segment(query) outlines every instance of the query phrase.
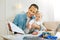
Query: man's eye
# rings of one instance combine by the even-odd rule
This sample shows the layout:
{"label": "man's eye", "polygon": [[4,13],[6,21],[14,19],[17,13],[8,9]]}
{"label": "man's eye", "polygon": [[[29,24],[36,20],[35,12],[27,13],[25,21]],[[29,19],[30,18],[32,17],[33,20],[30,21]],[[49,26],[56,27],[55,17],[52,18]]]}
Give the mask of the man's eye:
{"label": "man's eye", "polygon": [[40,18],[40,17],[39,16],[39,18]]}
{"label": "man's eye", "polygon": [[31,12],[33,11],[31,10],[30,10]]}

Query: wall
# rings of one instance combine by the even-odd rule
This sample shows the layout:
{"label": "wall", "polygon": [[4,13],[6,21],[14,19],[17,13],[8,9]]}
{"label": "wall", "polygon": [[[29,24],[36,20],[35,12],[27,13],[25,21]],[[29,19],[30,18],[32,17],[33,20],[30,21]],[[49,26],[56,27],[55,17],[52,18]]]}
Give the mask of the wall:
{"label": "wall", "polygon": [[60,21],[60,0],[55,0],[54,3],[54,21]]}
{"label": "wall", "polygon": [[39,5],[41,13],[42,11],[43,16],[43,20],[46,21],[54,21],[54,14],[53,3],[55,1],[51,0],[39,0]]}
{"label": "wall", "polygon": [[[7,30],[6,23],[6,0],[0,0],[0,35],[5,35],[7,34],[6,28]],[[0,36],[0,40],[2,40],[4,39]]]}
{"label": "wall", "polygon": [[6,28],[6,4],[5,0],[0,0],[0,27],[1,31],[0,29],[0,34],[6,34],[2,32],[5,32]]}

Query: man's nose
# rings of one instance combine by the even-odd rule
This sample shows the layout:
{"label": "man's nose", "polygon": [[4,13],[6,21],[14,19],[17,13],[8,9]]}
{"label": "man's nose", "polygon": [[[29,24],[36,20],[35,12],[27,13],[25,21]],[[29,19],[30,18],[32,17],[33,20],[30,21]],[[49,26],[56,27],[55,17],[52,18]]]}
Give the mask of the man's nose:
{"label": "man's nose", "polygon": [[31,15],[34,15],[33,11],[32,13],[31,11]]}

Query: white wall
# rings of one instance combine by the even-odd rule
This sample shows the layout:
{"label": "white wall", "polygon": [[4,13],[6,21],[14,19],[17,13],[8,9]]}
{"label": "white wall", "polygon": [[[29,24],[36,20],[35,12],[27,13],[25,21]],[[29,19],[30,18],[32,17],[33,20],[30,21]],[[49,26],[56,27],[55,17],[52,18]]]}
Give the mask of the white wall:
{"label": "white wall", "polygon": [[54,5],[54,21],[60,21],[60,0],[55,0]]}
{"label": "white wall", "polygon": [[[6,4],[5,0],[0,0],[0,34],[3,34],[7,33],[6,28]],[[3,33],[3,32],[4,32],[5,33]]]}
{"label": "white wall", "polygon": [[42,13],[44,17],[43,20],[46,21],[54,21],[54,14],[53,3],[55,1],[51,0],[39,0],[39,4],[40,10]]}

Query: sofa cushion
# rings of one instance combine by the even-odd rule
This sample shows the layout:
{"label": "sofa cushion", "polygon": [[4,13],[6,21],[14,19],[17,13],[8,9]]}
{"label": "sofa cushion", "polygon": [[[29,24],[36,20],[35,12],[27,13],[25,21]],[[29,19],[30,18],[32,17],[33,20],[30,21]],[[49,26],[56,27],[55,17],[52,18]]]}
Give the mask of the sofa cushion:
{"label": "sofa cushion", "polygon": [[44,22],[44,26],[49,30],[55,31],[56,30],[58,25],[60,22]]}

